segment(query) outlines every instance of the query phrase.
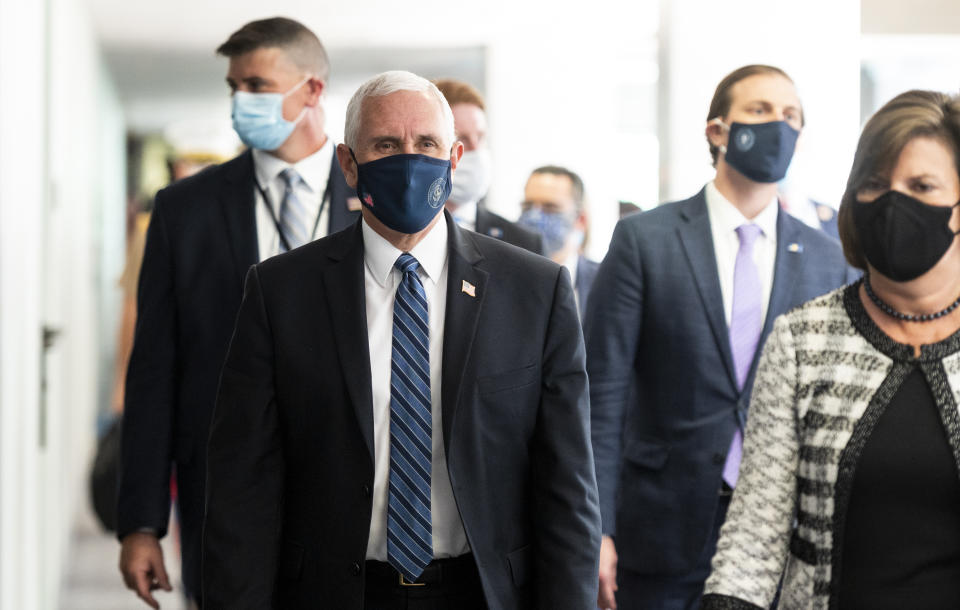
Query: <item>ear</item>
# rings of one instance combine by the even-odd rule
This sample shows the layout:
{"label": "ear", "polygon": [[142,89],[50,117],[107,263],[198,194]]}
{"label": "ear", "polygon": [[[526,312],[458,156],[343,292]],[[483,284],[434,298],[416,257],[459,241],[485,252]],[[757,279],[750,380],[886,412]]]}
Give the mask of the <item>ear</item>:
{"label": "ear", "polygon": [[463,154],[464,150],[464,146],[462,142],[457,141],[454,145],[451,151],[451,155],[450,159],[451,163],[451,169],[455,171]]}
{"label": "ear", "polygon": [[728,144],[729,131],[717,117],[707,122],[705,130],[705,133],[708,140],[713,146],[720,147]]}
{"label": "ear", "polygon": [[588,224],[588,218],[585,208],[577,216],[574,222],[574,228],[578,229],[584,232],[586,232]]}
{"label": "ear", "polygon": [[351,188],[356,189],[357,185],[357,168],[356,163],[353,158],[347,145],[342,143],[337,145],[336,152],[338,161],[346,181]]}
{"label": "ear", "polygon": [[323,94],[326,88],[326,83],[318,78],[312,77],[306,82],[306,87],[308,94],[307,106],[314,106],[318,105]]}

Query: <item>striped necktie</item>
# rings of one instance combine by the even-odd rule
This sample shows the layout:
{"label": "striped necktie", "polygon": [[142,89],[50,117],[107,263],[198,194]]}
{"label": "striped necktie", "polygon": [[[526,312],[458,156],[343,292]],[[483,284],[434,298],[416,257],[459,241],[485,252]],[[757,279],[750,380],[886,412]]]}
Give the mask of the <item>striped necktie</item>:
{"label": "striped necktie", "polygon": [[[307,209],[296,195],[295,188],[302,179],[293,167],[287,167],[280,174],[285,183],[284,195],[281,203],[280,214],[280,226],[291,250],[306,243],[311,237],[308,231]],[[281,242],[280,251],[285,251]]]}
{"label": "striped necktie", "polygon": [[[761,232],[760,227],[754,224],[743,224],[736,229],[740,244],[735,262],[733,298],[729,336],[738,386],[742,390],[749,372],[760,337],[762,326],[762,308],[759,272],[753,259],[753,250],[755,242]],[[736,431],[724,465],[723,478],[732,488],[736,486],[742,454],[742,432],[738,427]]]}
{"label": "striped necktie", "polygon": [[389,494],[387,517],[387,546],[389,563],[410,582],[415,581],[433,557],[431,506],[432,422],[430,377],[428,308],[423,285],[417,273],[419,262],[408,253],[403,253],[394,264],[403,274],[397,290],[394,308],[391,378]]}

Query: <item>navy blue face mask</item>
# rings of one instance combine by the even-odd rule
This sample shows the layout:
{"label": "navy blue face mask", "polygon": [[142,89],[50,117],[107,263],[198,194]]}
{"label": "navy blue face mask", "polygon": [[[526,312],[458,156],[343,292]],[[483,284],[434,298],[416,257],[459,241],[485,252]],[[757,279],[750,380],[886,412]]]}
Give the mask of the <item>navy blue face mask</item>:
{"label": "navy blue face mask", "polygon": [[361,201],[384,226],[401,233],[413,234],[422,230],[432,221],[448,198],[452,188],[450,160],[436,158],[419,154],[397,154],[360,164],[351,149],[351,155],[357,164],[357,193]]}
{"label": "navy blue face mask", "polygon": [[763,183],[772,183],[780,181],[786,174],[794,153],[799,132],[783,120],[756,124],[731,123],[729,130],[729,138],[725,153],[725,161],[742,174],[753,181]]}

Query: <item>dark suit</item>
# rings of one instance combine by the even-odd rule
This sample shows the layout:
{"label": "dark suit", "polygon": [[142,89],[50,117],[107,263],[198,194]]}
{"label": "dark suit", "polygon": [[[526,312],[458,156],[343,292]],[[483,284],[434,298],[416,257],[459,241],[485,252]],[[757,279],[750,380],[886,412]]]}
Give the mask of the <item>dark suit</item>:
{"label": "dark suit", "polygon": [[[148,233],[139,284],[137,329],[127,375],[123,424],[118,537],[146,528],[165,535],[169,516],[171,464],[176,466],[182,534],[183,578],[188,591],[199,595],[201,526],[204,506],[205,449],[219,375],[240,304],[245,273],[258,259],[253,158],[249,151],[228,162],[178,182],[158,192]],[[337,230],[353,222],[359,213],[348,211],[346,200],[355,193],[347,186],[335,157],[330,173],[330,230]]]}
{"label": "dark suit", "polygon": [[695,569],[715,528],[722,469],[737,425],[745,420],[757,359],[775,317],[803,302],[844,284],[847,279],[845,262],[838,243],[780,210],[778,215],[774,279],[761,339],[743,390],[738,390],[704,191],[694,197],[620,220],[594,284],[585,326],[591,388],[592,430],[604,532],[615,536],[620,567],[642,574],[681,575]]}
{"label": "dark suit", "polygon": [[585,316],[587,308],[588,298],[601,263],[588,259],[581,255],[578,259],[576,270],[575,287],[579,301],[578,303],[581,317]]}
{"label": "dark suit", "polygon": [[538,254],[543,254],[542,238],[539,233],[534,232],[491,212],[482,206],[478,204],[475,226],[475,231],[480,234],[490,236]]}
{"label": "dark suit", "polygon": [[[248,275],[245,295],[222,376],[208,450],[209,484],[204,539],[204,591],[209,608],[317,608],[362,609],[364,574],[374,483],[373,411],[365,307],[363,236],[359,223],[355,227],[255,266]],[[549,260],[456,227],[449,216],[448,282],[442,366],[442,431],[452,489],[490,609],[551,608],[584,610],[595,604],[599,533],[599,517],[588,429],[588,397],[583,347],[568,274]],[[462,291],[463,280],[475,286],[475,298]]]}

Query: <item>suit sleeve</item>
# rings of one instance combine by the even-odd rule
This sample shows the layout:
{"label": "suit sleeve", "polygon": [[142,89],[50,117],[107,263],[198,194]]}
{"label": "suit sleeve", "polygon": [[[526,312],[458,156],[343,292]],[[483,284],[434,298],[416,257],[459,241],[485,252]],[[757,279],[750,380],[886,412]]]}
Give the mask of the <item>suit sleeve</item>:
{"label": "suit sleeve", "polygon": [[796,351],[788,320],[780,316],[763,350],[752,396],[737,487],[712,561],[712,572],[706,584],[702,608],[768,608],[776,593],[787,557],[797,499],[797,471],[799,460]]}
{"label": "suit sleeve", "polygon": [[127,371],[124,413],[122,426],[117,535],[121,539],[131,532],[150,528],[161,537],[166,533],[170,507],[170,481],[173,450],[173,426],[178,397],[177,350],[177,315],[173,258],[166,217],[165,191],[161,191],[157,196],[147,236],[139,280],[135,337]]}
{"label": "suit sleeve", "polygon": [[223,370],[211,426],[207,457],[207,492],[203,539],[203,574],[204,608],[261,609],[272,607],[281,521],[284,469],[274,385],[273,343],[257,267],[252,267],[247,275],[244,296]]}
{"label": "suit sleeve", "polygon": [[616,501],[622,449],[622,432],[624,416],[631,393],[634,365],[642,328],[643,282],[637,235],[630,225],[621,220],[616,227],[608,253],[599,269],[588,300],[585,327],[587,354],[587,368],[590,380],[591,430],[604,534],[615,536]]}
{"label": "suit sleeve", "polygon": [[600,519],[589,431],[589,399],[583,342],[568,272],[560,268],[544,347],[541,401],[533,447],[533,471],[537,541],[538,607],[561,609],[588,608],[595,604],[600,538]]}

